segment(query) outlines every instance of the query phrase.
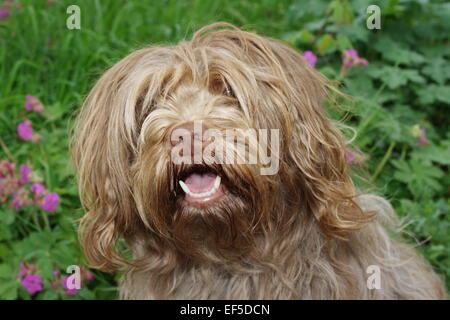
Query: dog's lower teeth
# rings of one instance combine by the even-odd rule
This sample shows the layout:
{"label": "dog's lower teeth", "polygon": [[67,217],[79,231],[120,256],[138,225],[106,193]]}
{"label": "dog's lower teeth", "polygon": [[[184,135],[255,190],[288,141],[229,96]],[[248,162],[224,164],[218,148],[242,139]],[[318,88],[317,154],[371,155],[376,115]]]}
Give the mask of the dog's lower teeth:
{"label": "dog's lower teeth", "polygon": [[201,193],[197,193],[191,192],[189,188],[184,181],[180,180],[179,179],[179,183],[183,191],[187,194],[195,198],[200,198],[210,196],[216,193],[220,186],[221,182],[221,177],[217,175],[212,188],[209,191]]}

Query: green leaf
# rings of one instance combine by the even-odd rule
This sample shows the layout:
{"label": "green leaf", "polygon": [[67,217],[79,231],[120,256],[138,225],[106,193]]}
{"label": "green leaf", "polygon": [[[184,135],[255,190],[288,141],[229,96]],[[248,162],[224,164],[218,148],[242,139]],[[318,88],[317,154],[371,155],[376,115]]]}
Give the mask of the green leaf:
{"label": "green leaf", "polygon": [[403,44],[401,44],[388,36],[382,36],[374,43],[373,48],[380,52],[384,59],[393,63],[404,64],[409,65],[420,64],[424,62],[425,58],[420,53],[413,51]]}
{"label": "green leaf", "polygon": [[38,298],[40,299],[38,300],[57,300],[59,298],[59,294],[56,292],[52,290],[46,290],[40,294]]}
{"label": "green leaf", "polygon": [[422,69],[422,73],[426,74],[427,75],[438,83],[438,84],[442,85],[444,84],[446,80],[450,78],[450,65],[444,59],[440,58],[435,58],[437,59],[432,59],[427,66],[426,66]]}
{"label": "green leaf", "polygon": [[420,75],[417,70],[401,70],[401,74],[412,82],[413,82],[421,84],[425,83],[425,79],[421,76]]}
{"label": "green leaf", "polygon": [[447,141],[447,143],[441,146],[431,145],[427,145],[421,146],[414,151],[411,156],[415,159],[420,160],[424,162],[435,162],[444,165],[450,165],[450,141]]}
{"label": "green leaf", "polygon": [[335,0],[330,3],[329,10],[331,11],[333,18],[333,20],[337,25],[342,24],[346,24],[351,25],[353,18],[352,8],[350,6],[348,1],[346,0]]}
{"label": "green leaf", "polygon": [[15,280],[11,280],[9,281],[1,281],[0,284],[0,299],[9,300],[13,300],[17,299],[19,283]]}
{"label": "green leaf", "polygon": [[342,51],[347,49],[352,48],[352,45],[348,37],[344,35],[339,34],[336,39],[336,41],[338,49]]}
{"label": "green leaf", "polygon": [[8,208],[6,208],[1,210],[0,213],[0,223],[3,223],[7,225],[11,225],[14,221],[15,219],[16,211],[13,210]]}
{"label": "green leaf", "polygon": [[317,42],[316,46],[319,53],[323,54],[327,52],[333,51],[336,49],[335,45],[335,41],[331,35],[327,34],[326,34],[322,36],[321,36]]}
{"label": "green leaf", "polygon": [[7,261],[12,254],[12,252],[8,246],[4,243],[0,243],[0,260]]}
{"label": "green leaf", "polygon": [[5,224],[0,224],[0,240],[10,240],[13,238],[13,234],[11,228]]}
{"label": "green leaf", "polygon": [[440,178],[444,175],[443,171],[437,167],[428,165],[416,159],[413,159],[408,162],[400,160],[391,160],[392,164],[399,170],[394,173],[394,178],[406,184],[408,188],[416,198],[430,197],[442,189],[442,187],[438,180]]}
{"label": "green leaf", "polygon": [[385,66],[380,68],[376,68],[376,66],[370,68],[368,73],[371,77],[380,79],[382,81],[391,89],[395,89],[404,85],[407,84],[408,80],[412,82],[421,84],[425,82],[425,78],[421,77],[417,70],[411,69],[402,69],[395,67],[389,66]]}
{"label": "green leaf", "polygon": [[43,256],[42,258],[38,259],[37,264],[39,272],[44,278],[48,279],[52,279],[53,277],[53,264],[51,258],[51,256]]}
{"label": "green leaf", "polygon": [[407,78],[401,75],[398,68],[390,67],[391,66],[386,66],[379,69],[374,69],[368,74],[374,78],[380,79],[383,82],[391,89],[395,89],[407,83]]}
{"label": "green leaf", "polygon": [[13,278],[13,273],[14,273],[10,265],[4,264],[0,264],[0,278],[9,279]]}
{"label": "green leaf", "polygon": [[417,91],[418,99],[419,103],[424,104],[430,104],[438,101],[448,105],[450,104],[450,86],[439,86],[432,83],[431,85],[419,88]]}

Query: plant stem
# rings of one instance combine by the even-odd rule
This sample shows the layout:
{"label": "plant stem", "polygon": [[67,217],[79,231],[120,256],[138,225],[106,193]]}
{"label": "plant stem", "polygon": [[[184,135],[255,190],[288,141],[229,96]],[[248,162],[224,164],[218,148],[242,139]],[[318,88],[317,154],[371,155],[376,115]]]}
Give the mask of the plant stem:
{"label": "plant stem", "polygon": [[401,154],[400,156],[400,160],[404,160],[405,159],[407,146],[405,143],[402,148]]}
{"label": "plant stem", "polygon": [[44,213],[41,215],[43,215],[45,226],[48,231],[52,230],[51,229],[49,221],[47,214],[48,213]]}
{"label": "plant stem", "polygon": [[357,130],[357,134],[360,135],[365,130],[375,117],[379,114],[380,110],[381,109],[376,109],[360,124]]}
{"label": "plant stem", "polygon": [[372,176],[370,181],[373,182],[374,182],[381,172],[391,155],[393,150],[396,145],[396,141],[392,141],[389,146],[384,156],[378,165],[376,169],[374,174]]}
{"label": "plant stem", "polygon": [[39,231],[42,231],[42,228],[39,222],[38,217],[35,210],[32,211],[32,216],[33,220],[36,225],[36,226]]}
{"label": "plant stem", "polygon": [[15,158],[14,157],[7,147],[2,138],[0,136],[0,145],[7,156],[11,161],[15,162]]}

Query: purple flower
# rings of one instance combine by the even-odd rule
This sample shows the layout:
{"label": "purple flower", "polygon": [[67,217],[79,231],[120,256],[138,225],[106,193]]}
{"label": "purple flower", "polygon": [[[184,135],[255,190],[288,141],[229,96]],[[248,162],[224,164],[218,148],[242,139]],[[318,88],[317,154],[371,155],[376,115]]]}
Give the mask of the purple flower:
{"label": "purple flower", "polygon": [[19,266],[20,270],[18,274],[17,275],[17,279],[18,277],[22,282],[26,275],[33,274],[37,271],[37,266],[33,265],[28,265],[26,262],[22,261]]}
{"label": "purple flower", "polygon": [[20,165],[20,177],[21,175],[20,181],[22,184],[29,183],[30,181],[29,176],[32,170],[24,165]]}
{"label": "purple flower", "polygon": [[14,174],[15,169],[15,165],[13,162],[6,160],[0,160],[0,177],[6,177]]}
{"label": "purple flower", "polygon": [[366,66],[369,64],[368,60],[361,58],[359,58],[359,62],[358,60],[359,65]]}
{"label": "purple flower", "polygon": [[34,183],[31,187],[31,191],[37,196],[39,196],[43,194],[46,190],[45,186],[42,184],[38,183]]}
{"label": "purple flower", "polygon": [[30,140],[33,142],[37,142],[41,140],[41,136],[34,134],[33,130],[31,126],[31,122],[30,121],[26,119],[25,121],[18,124],[17,131],[20,138],[25,141]]}
{"label": "purple flower", "polygon": [[358,54],[356,50],[354,49],[348,49],[344,51],[344,53],[352,57],[357,58],[358,58]]}
{"label": "purple flower", "polygon": [[92,274],[89,270],[83,268],[82,267],[81,272],[85,280],[86,279],[88,281],[93,281],[94,279],[93,275]]}
{"label": "purple flower", "polygon": [[357,163],[361,163],[365,161],[365,160],[364,156],[363,156],[357,152],[353,151],[346,151],[345,154],[346,159],[349,164]]}
{"label": "purple flower", "polygon": [[420,128],[419,131],[419,135],[417,141],[418,144],[421,145],[427,145],[431,143],[426,139],[425,134],[426,136],[426,132],[425,128]]}
{"label": "purple flower", "polygon": [[18,274],[17,273],[17,278],[21,280],[23,280],[23,279],[27,273],[28,271],[24,262],[20,262],[20,270]]}
{"label": "purple flower", "polygon": [[25,121],[18,124],[17,130],[19,137],[23,140],[30,140],[33,136],[33,131],[31,127],[31,122],[28,120]]}
{"label": "purple flower", "polygon": [[40,291],[42,291],[42,279],[39,275],[33,274],[27,274],[23,279],[21,286],[27,289],[30,294],[34,294]]}
{"label": "purple flower", "polygon": [[62,284],[64,288],[66,291],[67,295],[75,295],[77,293],[77,289],[75,288],[69,289],[68,286],[68,282],[69,278],[68,276],[64,276],[62,282]]}
{"label": "purple flower", "polygon": [[411,132],[412,136],[416,138],[417,144],[422,145],[427,145],[431,143],[426,139],[426,129],[419,126],[421,125],[417,124],[411,128]]}
{"label": "purple flower", "polygon": [[303,56],[305,59],[310,65],[310,66],[315,67],[317,60],[317,56],[312,52],[308,50],[303,53]]}
{"label": "purple flower", "polygon": [[42,209],[49,212],[54,212],[59,202],[59,197],[57,193],[53,192],[46,195],[45,194],[44,200],[42,205]]}
{"label": "purple flower", "polygon": [[347,162],[350,163],[350,164],[355,162],[357,154],[356,152],[346,152],[345,154]]}
{"label": "purple flower", "polygon": [[358,52],[354,49],[348,49],[343,51],[342,60],[343,65],[347,68],[354,66],[365,66],[369,64],[368,60],[361,58],[358,56]]}
{"label": "purple flower", "polygon": [[27,95],[26,98],[25,109],[30,111],[33,110],[37,112],[43,112],[44,110],[43,104],[41,102],[37,97],[31,95]]}
{"label": "purple flower", "polygon": [[19,209],[23,206],[30,204],[30,200],[28,196],[30,192],[22,187],[21,186],[18,190],[13,193],[13,197],[12,202],[13,206],[17,209]]}
{"label": "purple flower", "polygon": [[0,8],[0,20],[2,20],[7,19],[10,15],[10,11],[8,9],[4,9]]}
{"label": "purple flower", "polygon": [[6,200],[5,196],[9,195],[14,194],[19,187],[19,180],[14,176],[9,176],[5,177],[1,177],[1,189],[0,200],[4,201]]}

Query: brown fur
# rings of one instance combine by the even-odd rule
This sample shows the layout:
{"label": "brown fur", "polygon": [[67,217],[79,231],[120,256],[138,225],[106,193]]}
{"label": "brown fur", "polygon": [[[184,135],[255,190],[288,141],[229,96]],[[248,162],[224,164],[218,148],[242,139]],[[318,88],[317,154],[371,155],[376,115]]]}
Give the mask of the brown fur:
{"label": "brown fur", "polygon": [[[358,194],[349,176],[345,155],[347,144],[342,134],[328,118],[322,106],[324,99],[337,91],[293,49],[278,41],[240,30],[220,22],[199,30],[190,41],[183,41],[174,46],[154,46],[136,51],[117,63],[102,76],[88,96],[76,123],[72,144],[73,159],[79,174],[79,190],[87,213],[81,222],[80,237],[86,255],[93,267],[109,271],[125,267],[125,274],[120,285],[120,297],[127,299],[435,299],[447,297],[442,282],[429,265],[412,247],[390,237],[399,226],[390,204],[379,196]],[[203,210],[185,205],[176,188],[176,176],[183,168],[170,162],[170,133],[178,124],[200,119],[215,128],[277,128],[281,131],[280,169],[277,175],[261,176],[258,165],[224,165],[215,167],[226,179],[230,192],[216,205]],[[368,265],[378,265],[381,269],[381,289],[367,289]],[[117,241],[124,238],[134,258],[127,262],[116,249]],[[223,93],[228,86],[234,92],[231,96]]]}

